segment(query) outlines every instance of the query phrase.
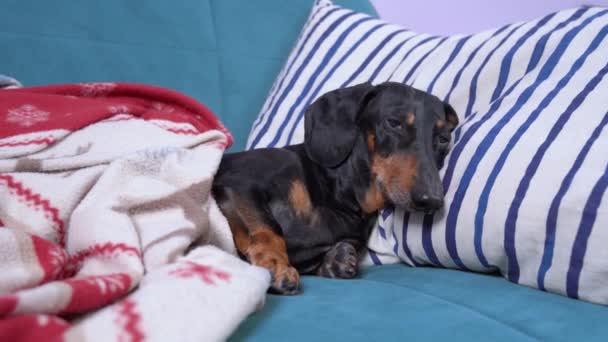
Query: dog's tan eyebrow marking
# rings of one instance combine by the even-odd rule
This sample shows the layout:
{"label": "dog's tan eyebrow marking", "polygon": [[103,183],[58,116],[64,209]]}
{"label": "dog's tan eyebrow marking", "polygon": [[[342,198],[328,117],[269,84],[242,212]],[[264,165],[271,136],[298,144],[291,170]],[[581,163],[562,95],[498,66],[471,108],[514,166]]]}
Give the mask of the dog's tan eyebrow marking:
{"label": "dog's tan eyebrow marking", "polygon": [[373,133],[369,132],[367,134],[367,143],[369,151],[372,152],[375,150],[375,137]]}
{"label": "dog's tan eyebrow marking", "polygon": [[292,181],[289,192],[288,197],[290,203],[296,212],[297,215],[301,217],[309,217],[312,211],[312,206],[309,194],[307,189],[304,184],[300,179],[295,179],[297,180]]}
{"label": "dog's tan eyebrow marking", "polygon": [[441,129],[445,127],[446,123],[444,120],[440,119],[438,120],[437,120],[435,125],[437,129]]}
{"label": "dog's tan eyebrow marking", "polygon": [[407,113],[406,114],[406,124],[410,126],[414,124],[415,122],[416,117],[414,113],[410,112],[409,112]]}

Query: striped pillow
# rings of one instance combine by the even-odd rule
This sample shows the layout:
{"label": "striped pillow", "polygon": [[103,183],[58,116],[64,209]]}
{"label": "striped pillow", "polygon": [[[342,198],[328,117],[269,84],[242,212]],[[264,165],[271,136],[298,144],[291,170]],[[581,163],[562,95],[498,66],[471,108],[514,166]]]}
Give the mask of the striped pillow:
{"label": "striped pillow", "polygon": [[407,213],[400,209],[383,211],[369,241],[369,257],[375,264],[400,260],[414,266],[428,265],[484,272],[500,271],[510,281],[598,303],[608,304],[608,196],[608,77],[608,9],[588,7],[562,11],[532,21],[514,24],[468,36],[439,37],[412,32],[363,14],[344,9],[323,0],[315,3],[310,17],[285,66],[279,75],[249,137],[248,148],[279,146],[303,142],[303,110],[319,96],[330,90],[364,82],[399,81],[430,92],[450,103],[459,114],[462,123],[455,133],[454,145],[441,172],[446,192],[446,207],[434,216]]}

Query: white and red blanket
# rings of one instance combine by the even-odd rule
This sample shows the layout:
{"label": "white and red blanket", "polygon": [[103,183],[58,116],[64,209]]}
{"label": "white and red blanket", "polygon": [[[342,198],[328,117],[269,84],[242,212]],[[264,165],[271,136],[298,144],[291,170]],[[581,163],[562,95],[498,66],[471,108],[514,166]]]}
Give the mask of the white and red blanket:
{"label": "white and red blanket", "polygon": [[232,141],[229,133],[208,109],[189,97],[162,88],[122,83],[88,83],[83,84],[0,90],[0,341],[114,341],[204,341],[225,339],[246,316],[262,304],[269,281],[268,272],[237,259],[228,224],[210,195],[211,184],[224,150]]}

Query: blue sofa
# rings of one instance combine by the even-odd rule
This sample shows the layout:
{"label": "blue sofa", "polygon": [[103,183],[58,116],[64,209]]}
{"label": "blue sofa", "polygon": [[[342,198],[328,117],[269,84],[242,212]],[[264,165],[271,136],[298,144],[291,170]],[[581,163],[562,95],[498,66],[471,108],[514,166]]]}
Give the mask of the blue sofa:
{"label": "blue sofa", "polygon": [[[139,2],[128,0],[80,1],[59,0],[50,2],[27,0],[4,0],[0,6],[0,72],[15,77],[26,85],[35,85],[92,81],[120,81],[152,84],[175,89],[196,98],[214,111],[233,133],[236,142],[231,151],[243,150],[249,129],[308,14],[312,0],[273,0],[257,1],[235,0],[187,0],[171,2],[158,0]],[[275,341],[323,340],[498,341],[608,341],[608,308],[579,301],[509,283],[501,277],[429,268],[411,268],[401,265],[368,268],[357,280],[332,280],[313,277],[303,277],[303,294],[291,297],[268,296],[265,307],[243,323],[233,336],[232,340]],[[337,4],[373,14],[374,8],[366,0],[341,0]]]}

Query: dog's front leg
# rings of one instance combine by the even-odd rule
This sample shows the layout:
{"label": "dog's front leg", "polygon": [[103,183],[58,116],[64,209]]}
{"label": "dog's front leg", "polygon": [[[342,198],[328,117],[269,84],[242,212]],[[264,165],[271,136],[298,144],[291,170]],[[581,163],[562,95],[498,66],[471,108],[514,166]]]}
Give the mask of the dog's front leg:
{"label": "dog's front leg", "polygon": [[271,273],[272,277],[271,290],[278,293],[291,295],[299,292],[299,274],[297,270],[289,264],[286,246],[284,239],[268,227],[261,226],[253,228],[250,237],[250,243],[245,253],[249,261],[253,264],[268,269]]}
{"label": "dog's front leg", "polygon": [[335,244],[325,255],[321,264],[317,270],[317,275],[329,278],[346,278],[344,279],[354,278],[358,272],[358,243],[353,240],[342,240]]}

